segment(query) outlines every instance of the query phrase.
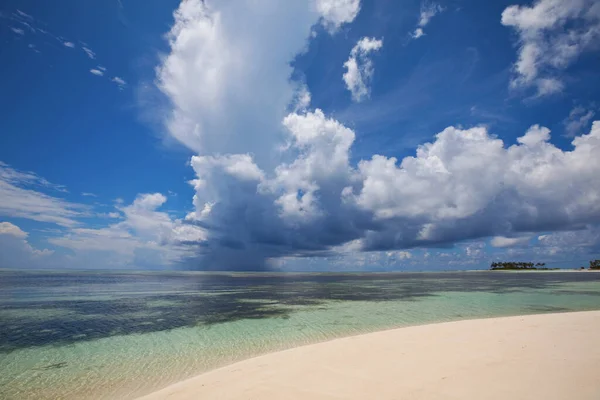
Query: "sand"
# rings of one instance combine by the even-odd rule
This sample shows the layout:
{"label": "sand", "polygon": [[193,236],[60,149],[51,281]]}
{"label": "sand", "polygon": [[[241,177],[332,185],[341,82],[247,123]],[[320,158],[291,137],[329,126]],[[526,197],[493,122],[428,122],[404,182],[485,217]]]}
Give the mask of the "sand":
{"label": "sand", "polygon": [[461,321],[396,329],[340,339],[260,356],[211,371],[145,396],[144,400],[169,399],[179,400],[196,399],[226,400],[235,399],[279,400],[286,399],[421,399],[425,400],[442,399],[545,399],[600,399],[600,311],[593,311]]}

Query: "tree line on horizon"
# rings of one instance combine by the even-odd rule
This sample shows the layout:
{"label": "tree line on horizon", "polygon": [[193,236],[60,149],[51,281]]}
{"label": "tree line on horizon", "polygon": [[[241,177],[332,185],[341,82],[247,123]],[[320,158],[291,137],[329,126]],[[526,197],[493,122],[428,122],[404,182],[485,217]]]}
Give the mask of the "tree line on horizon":
{"label": "tree line on horizon", "polygon": [[527,262],[491,262],[491,270],[505,269],[510,270],[528,270],[545,269],[545,263],[537,262],[539,263]]}
{"label": "tree line on horizon", "polygon": [[[530,262],[491,262],[491,270],[545,270],[550,269],[545,267],[546,264],[541,262],[536,263]],[[589,270],[600,270],[600,259],[599,259],[589,261]],[[582,266],[581,269],[585,269]]]}

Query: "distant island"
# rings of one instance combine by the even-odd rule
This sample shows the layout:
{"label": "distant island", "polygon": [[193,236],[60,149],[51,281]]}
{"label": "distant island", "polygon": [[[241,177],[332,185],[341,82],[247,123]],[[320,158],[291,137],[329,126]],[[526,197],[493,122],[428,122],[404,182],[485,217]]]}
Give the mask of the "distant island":
{"label": "distant island", "polygon": [[546,263],[537,262],[539,263],[527,262],[491,262],[491,270],[554,270],[560,268],[545,268]]}
{"label": "distant island", "polygon": [[[491,270],[557,270],[561,268],[545,268],[546,263],[537,262],[539,263],[527,262],[491,262]],[[589,270],[600,270],[600,260],[596,259],[589,262]],[[582,271],[586,267],[581,267]]]}

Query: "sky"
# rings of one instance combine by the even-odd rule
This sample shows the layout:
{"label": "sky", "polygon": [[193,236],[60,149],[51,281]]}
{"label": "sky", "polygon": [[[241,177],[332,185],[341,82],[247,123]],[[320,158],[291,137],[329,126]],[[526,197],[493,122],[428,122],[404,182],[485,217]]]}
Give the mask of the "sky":
{"label": "sky", "polygon": [[543,261],[550,267],[581,267],[600,255],[600,5],[596,0],[492,0],[386,1],[350,0],[92,1],[6,0],[0,6],[0,268],[197,270],[408,271],[488,268],[492,261]]}

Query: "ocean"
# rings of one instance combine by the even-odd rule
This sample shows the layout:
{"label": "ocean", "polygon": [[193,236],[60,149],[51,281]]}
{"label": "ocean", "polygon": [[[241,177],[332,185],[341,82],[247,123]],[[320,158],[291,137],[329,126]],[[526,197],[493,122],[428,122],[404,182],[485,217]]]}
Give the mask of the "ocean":
{"label": "ocean", "polygon": [[600,309],[600,273],[578,272],[468,272],[339,274],[319,273],[87,272],[34,272],[0,271],[0,399],[131,399],[211,369],[260,354],[340,337],[411,325],[477,318]]}

